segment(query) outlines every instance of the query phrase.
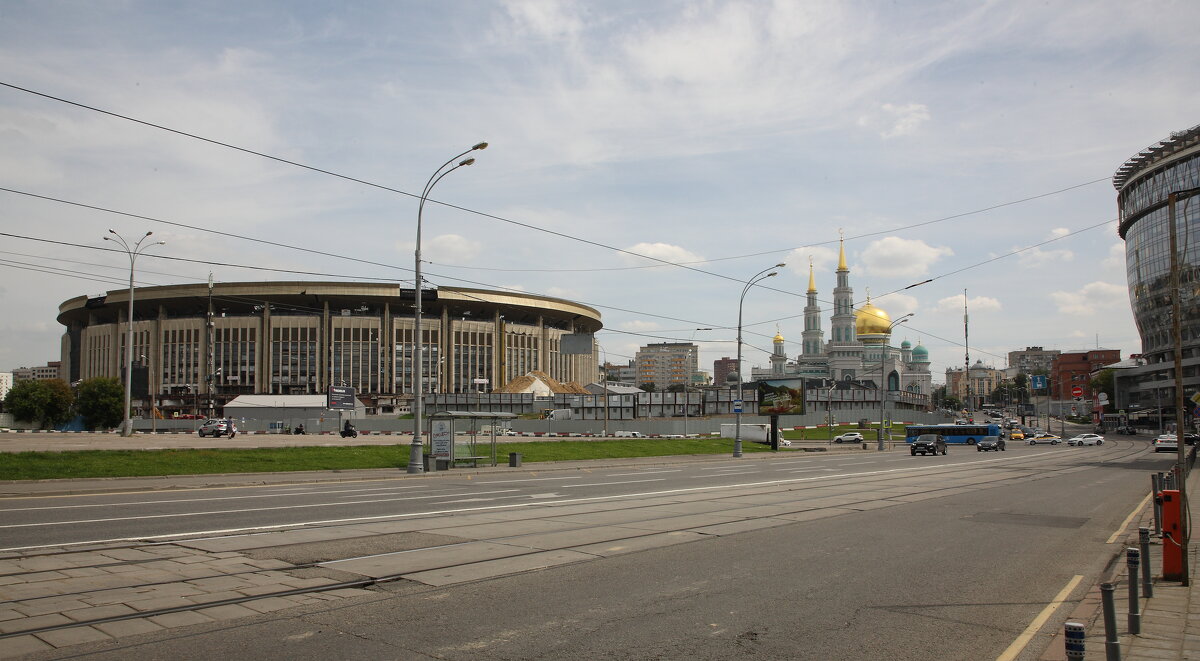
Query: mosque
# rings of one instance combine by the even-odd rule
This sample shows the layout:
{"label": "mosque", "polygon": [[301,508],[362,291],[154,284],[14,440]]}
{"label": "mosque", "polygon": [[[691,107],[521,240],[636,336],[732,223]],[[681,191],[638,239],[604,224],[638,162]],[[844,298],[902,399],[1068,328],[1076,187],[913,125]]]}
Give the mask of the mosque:
{"label": "mosque", "polygon": [[821,321],[822,309],[818,303],[815,275],[811,264],[804,318],[801,355],[790,361],[784,349],[785,340],[781,333],[775,336],[770,368],[753,368],[753,379],[801,377],[828,382],[839,389],[877,390],[882,375],[889,394],[888,399],[918,407],[927,406],[932,389],[932,380],[928,350],[919,344],[915,347],[905,339],[898,348],[888,345],[893,324],[888,313],[871,303],[869,296],[865,305],[855,311],[843,241],[839,244],[839,259],[833,296],[834,309],[831,318],[831,341],[825,342]]}

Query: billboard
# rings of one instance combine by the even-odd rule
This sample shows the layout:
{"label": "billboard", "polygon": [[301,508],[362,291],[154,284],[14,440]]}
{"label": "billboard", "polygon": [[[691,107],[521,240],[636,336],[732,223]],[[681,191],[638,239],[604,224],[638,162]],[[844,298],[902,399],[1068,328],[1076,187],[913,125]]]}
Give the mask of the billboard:
{"label": "billboard", "polygon": [[758,398],[758,415],[776,415],[805,414],[805,380],[801,378],[784,378],[782,379],[769,379],[761,380],[756,383]]}
{"label": "billboard", "polygon": [[330,386],[327,396],[327,408],[333,410],[348,410],[352,411],[356,409],[355,389],[351,387],[339,386]]}

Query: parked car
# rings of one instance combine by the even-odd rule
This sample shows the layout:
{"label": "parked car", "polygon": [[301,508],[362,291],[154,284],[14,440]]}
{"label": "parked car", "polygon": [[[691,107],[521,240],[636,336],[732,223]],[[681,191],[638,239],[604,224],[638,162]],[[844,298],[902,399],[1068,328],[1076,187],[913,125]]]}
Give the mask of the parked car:
{"label": "parked car", "polygon": [[1014,428],[1009,431],[1009,436],[1010,440],[1025,440],[1025,433],[1018,428]]}
{"label": "parked car", "polygon": [[1200,434],[1188,433],[1184,433],[1185,445],[1197,445],[1197,442],[1200,441]]}
{"label": "parked car", "polygon": [[1067,444],[1070,446],[1101,445],[1104,443],[1104,437],[1098,434],[1092,433],[1084,433],[1068,439]]}
{"label": "parked car", "polygon": [[979,439],[976,444],[977,451],[1006,451],[1006,445],[1005,441],[1002,437],[994,436],[986,436]]}
{"label": "parked car", "polygon": [[865,440],[862,433],[858,432],[848,432],[834,437],[834,443],[860,443]]}
{"label": "parked car", "polygon": [[1164,451],[1174,452],[1178,452],[1178,440],[1176,436],[1172,434],[1164,434],[1155,438],[1153,445],[1156,453]]}
{"label": "parked car", "polygon": [[198,430],[198,435],[201,437],[209,436],[216,437],[227,435],[232,439],[237,432],[236,424],[231,419],[209,419],[202,423]]}
{"label": "parked car", "polygon": [[1040,443],[1047,443],[1052,445],[1056,445],[1061,441],[1060,437],[1049,433],[1041,432],[1029,437],[1027,437],[1029,445],[1036,445]]}
{"label": "parked car", "polygon": [[912,443],[910,447],[910,453],[914,456],[919,453],[923,455],[930,454],[936,455],[938,454],[947,455],[947,446],[944,437],[938,434],[920,434]]}

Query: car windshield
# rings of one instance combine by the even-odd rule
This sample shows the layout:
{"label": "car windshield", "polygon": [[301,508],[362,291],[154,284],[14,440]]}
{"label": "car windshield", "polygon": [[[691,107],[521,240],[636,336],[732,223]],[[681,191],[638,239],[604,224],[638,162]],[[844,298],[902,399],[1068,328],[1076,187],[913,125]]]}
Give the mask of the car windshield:
{"label": "car windshield", "polygon": [[920,436],[916,439],[918,443],[919,442],[934,442],[938,439],[936,435],[929,434],[925,434]]}
{"label": "car windshield", "polygon": [[982,443],[994,443],[998,441],[1000,437],[992,436],[983,437],[980,441]]}

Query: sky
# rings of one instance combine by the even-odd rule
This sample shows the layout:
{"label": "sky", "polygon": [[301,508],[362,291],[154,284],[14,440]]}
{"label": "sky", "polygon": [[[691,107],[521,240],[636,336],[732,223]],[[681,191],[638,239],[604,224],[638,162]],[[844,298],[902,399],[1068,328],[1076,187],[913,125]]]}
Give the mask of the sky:
{"label": "sky", "polygon": [[[596,335],[609,361],[625,362],[645,343],[693,340],[701,346],[701,369],[735,353],[740,294],[749,278],[781,262],[787,265],[745,295],[743,310],[745,364],[767,366],[772,336],[781,331],[789,356],[798,355],[811,259],[828,339],[839,235],[843,237],[857,303],[868,296],[894,319],[914,313],[892,336],[929,348],[935,383],[964,362],[964,299],[968,310],[970,359],[1003,368],[1008,352],[1033,346],[1070,351],[1102,346],[1136,354],[1141,346],[1129,305],[1112,173],[1139,150],[1200,122],[1195,35],[1200,3],[1128,0],[1083,2],[554,1],[196,2],[5,0],[0,5],[0,351],[0,371],[58,359],[63,328],[55,319],[63,300],[127,287],[129,258],[102,239],[110,228],[134,240],[148,231],[164,242],[137,260],[138,285],[281,280],[386,279],[411,287],[418,196],[437,166],[482,140],[490,145],[438,184],[424,212],[422,250],[430,285],[503,288],[570,299],[599,309],[606,329]],[[151,255],[220,262],[237,267],[166,260]],[[309,277],[240,266],[323,273]]]}

